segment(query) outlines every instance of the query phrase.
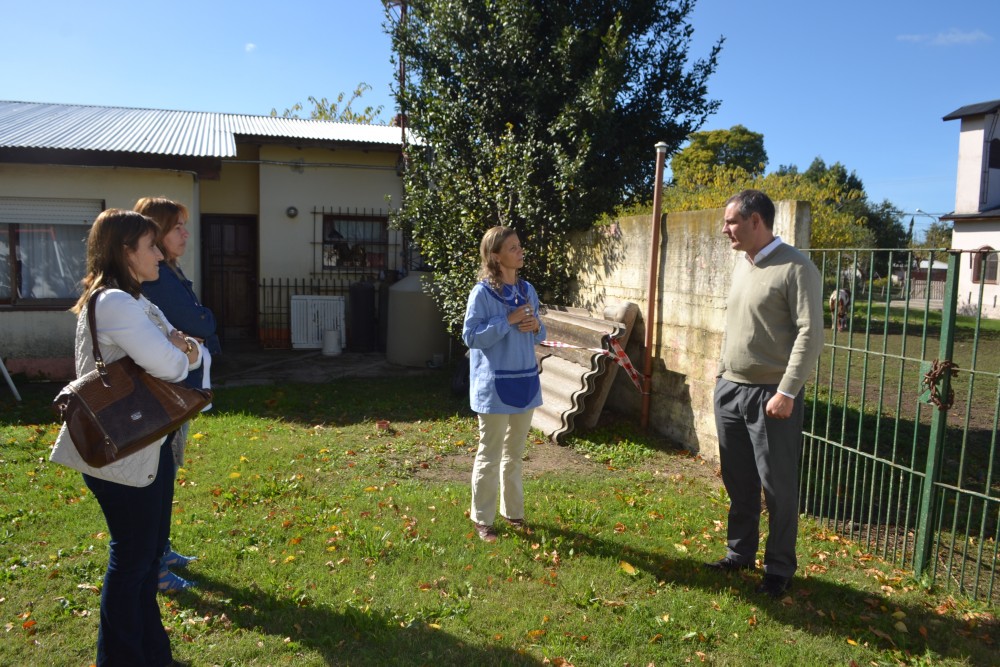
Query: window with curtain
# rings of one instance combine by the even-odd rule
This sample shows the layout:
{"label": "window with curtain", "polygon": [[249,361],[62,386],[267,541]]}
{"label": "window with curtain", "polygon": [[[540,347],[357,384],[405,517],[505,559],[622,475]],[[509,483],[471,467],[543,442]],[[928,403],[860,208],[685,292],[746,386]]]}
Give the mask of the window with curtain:
{"label": "window with curtain", "polygon": [[71,200],[12,198],[0,198],[0,304],[15,305],[51,305],[61,307],[77,298],[79,291],[79,282],[83,277],[86,264],[86,239],[90,224],[103,207],[102,202],[95,200]]}
{"label": "window with curtain", "polygon": [[11,246],[10,239],[10,233],[6,226],[0,224],[0,302],[9,302],[12,294],[10,251]]}

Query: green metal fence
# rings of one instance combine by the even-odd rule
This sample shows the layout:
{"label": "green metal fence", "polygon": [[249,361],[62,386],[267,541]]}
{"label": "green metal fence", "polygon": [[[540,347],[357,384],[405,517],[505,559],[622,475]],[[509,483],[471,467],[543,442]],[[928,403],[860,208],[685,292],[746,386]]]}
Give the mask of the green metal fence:
{"label": "green metal fence", "polygon": [[801,511],[819,518],[826,526],[863,545],[866,549],[913,572],[921,582],[959,591],[977,599],[1000,599],[1000,580],[997,539],[1000,522],[1000,463],[997,459],[1000,390],[1000,321],[984,318],[978,305],[991,297],[986,282],[973,283],[959,309],[959,269],[981,259],[972,251],[851,250],[811,250],[811,257],[823,274],[826,297],[844,288],[851,297],[842,332],[827,306],[827,342],[812,383],[808,387],[800,498]]}

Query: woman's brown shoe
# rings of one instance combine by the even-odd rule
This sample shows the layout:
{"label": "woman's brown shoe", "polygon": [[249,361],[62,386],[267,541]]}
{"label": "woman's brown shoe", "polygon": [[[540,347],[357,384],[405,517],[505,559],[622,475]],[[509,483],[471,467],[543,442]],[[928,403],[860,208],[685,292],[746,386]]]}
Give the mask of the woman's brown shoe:
{"label": "woman's brown shoe", "polygon": [[492,526],[480,523],[476,523],[475,526],[477,533],[480,539],[491,544],[497,540],[497,534]]}

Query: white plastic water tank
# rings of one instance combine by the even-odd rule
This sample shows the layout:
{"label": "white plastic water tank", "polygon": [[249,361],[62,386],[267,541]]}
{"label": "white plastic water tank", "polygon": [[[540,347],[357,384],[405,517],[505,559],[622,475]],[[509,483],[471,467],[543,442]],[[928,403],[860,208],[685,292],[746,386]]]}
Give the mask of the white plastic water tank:
{"label": "white plastic water tank", "polygon": [[414,367],[423,367],[438,354],[440,359],[446,358],[449,339],[440,311],[430,296],[424,292],[424,286],[430,286],[433,274],[415,271],[389,287],[386,358],[390,363]]}

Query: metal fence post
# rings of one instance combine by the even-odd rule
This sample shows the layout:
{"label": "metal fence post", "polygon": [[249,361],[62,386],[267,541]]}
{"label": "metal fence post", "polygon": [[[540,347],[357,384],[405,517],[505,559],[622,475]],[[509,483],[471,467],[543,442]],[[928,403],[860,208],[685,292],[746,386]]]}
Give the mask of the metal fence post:
{"label": "metal fence post", "polygon": [[[918,508],[914,572],[919,577],[924,571],[930,561],[933,540],[932,519],[935,507],[935,485],[938,480],[941,456],[947,427],[947,408],[941,406],[932,413],[931,425],[924,479]],[[954,349],[955,323],[957,311],[959,267],[961,252],[949,252],[948,269],[943,298],[941,330],[939,345],[939,361],[951,361]],[[946,371],[940,379],[938,390],[940,395],[946,397],[950,395],[951,373]],[[930,259],[928,265],[928,273],[931,269]]]}

